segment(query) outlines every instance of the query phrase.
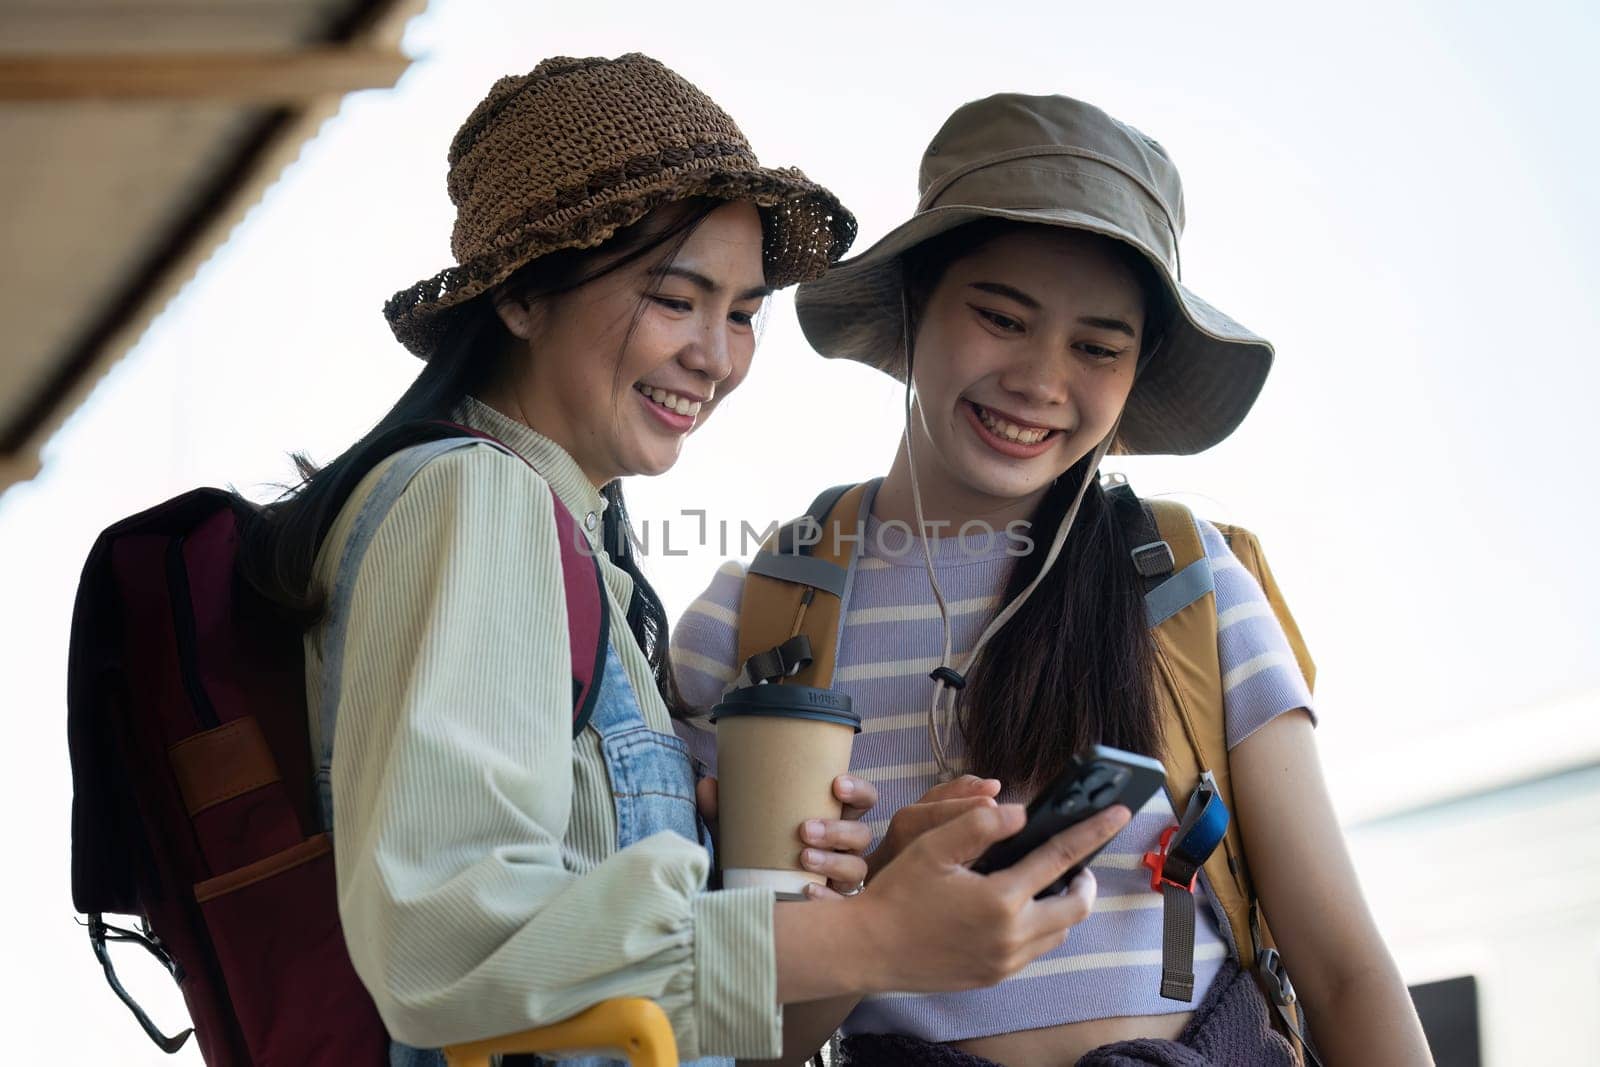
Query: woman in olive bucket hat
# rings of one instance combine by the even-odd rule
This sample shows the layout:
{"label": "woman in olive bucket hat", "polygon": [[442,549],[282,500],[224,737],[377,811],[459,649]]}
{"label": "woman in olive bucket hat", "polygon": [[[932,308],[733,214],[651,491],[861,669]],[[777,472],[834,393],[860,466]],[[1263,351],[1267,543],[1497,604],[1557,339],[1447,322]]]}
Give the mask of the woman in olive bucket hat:
{"label": "woman in olive bucket hat", "polygon": [[[825,890],[815,902],[776,903],[771,889],[710,890],[692,764],[673,731],[663,608],[630,553],[619,476],[668,470],[688,434],[745,377],[754,349],[753,319],[770,289],[816,277],[851,244],[855,221],[831,194],[796,171],[761,167],[732,119],[694,86],[645,55],[555,60],[496,83],[457,133],[448,153],[456,265],[396,295],[384,310],[397,338],[425,363],[416,381],[369,434],[261,514],[248,535],[247,575],[278,602],[306,618],[307,686],[325,815],[334,830],[341,916],[351,957],[393,1039],[394,1062],[437,1062],[436,1046],[551,1024],[605,998],[644,995],[666,1010],[684,1057],[774,1057],[781,1049],[781,1004],[902,989],[963,989],[1014,971],[1059,941],[1093,901],[1087,880],[1069,899],[1012,907],[1065,869],[1071,857],[1053,854],[1004,884],[964,877],[958,861],[1021,826],[1020,812],[986,811],[925,837],[880,877],[872,904]],[[604,665],[574,737],[574,688],[558,526],[599,559],[606,612]],[[825,824],[810,865],[843,891],[864,879],[865,824],[847,818]],[[874,802],[871,785],[843,776],[834,787],[858,812]],[[1109,818],[1067,843],[1091,848],[1122,824]]]}
{"label": "woman in olive bucket hat", "polygon": [[[1159,143],[1092,106],[1066,97],[1005,94],[964,105],[947,120],[922,157],[917,212],[867,252],[800,286],[796,304],[806,336],[823,356],[861,361],[907,383],[905,436],[886,475],[833,506],[860,515],[832,679],[864,714],[851,771],[878,784],[876,821],[892,815],[872,869],[932,814],[921,794],[957,810],[990,797],[1027,798],[1057,775],[1074,754],[1095,743],[1161,756],[1189,743],[1162,735],[1155,642],[1133,550],[1159,540],[1130,492],[1095,477],[1106,452],[1194,454],[1223,440],[1248,413],[1272,362],[1270,345],[1179,283],[1184,204],[1178,172]],[[1174,819],[1170,802],[1157,796],[1096,860],[1101,904],[1064,945],[998,987],[966,993],[865,998],[843,1023],[850,1064],[1280,1064],[1299,1054],[1269,1023],[1274,1010],[1228,947],[1252,936],[1180,890],[1170,910],[1141,862]],[[1215,610],[1220,668],[1205,676],[1226,729],[1233,800],[1258,892],[1329,1060],[1343,1063],[1426,1062],[1428,1053],[1409,998],[1363,902],[1317,767],[1308,687],[1270,603],[1213,525],[1198,523],[1195,574],[1209,581],[1193,611]],[[722,572],[673,634],[685,699],[703,704],[757,647],[737,631],[742,601],[774,579]],[[1187,910],[1194,957],[1165,932]],[[709,752],[708,732],[694,731],[690,748]]]}

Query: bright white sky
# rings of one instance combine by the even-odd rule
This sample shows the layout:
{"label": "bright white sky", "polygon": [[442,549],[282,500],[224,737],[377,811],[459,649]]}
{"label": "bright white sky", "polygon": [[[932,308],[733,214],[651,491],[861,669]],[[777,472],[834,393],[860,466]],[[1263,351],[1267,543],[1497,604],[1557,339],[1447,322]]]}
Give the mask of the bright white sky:
{"label": "bright white sky", "polygon": [[[862,222],[858,253],[912,210],[920,150],[955,105],[995,91],[1060,92],[1089,99],[1161,140],[1187,181],[1186,282],[1277,345],[1278,365],[1252,416],[1228,443],[1199,458],[1118,462],[1142,493],[1178,492],[1208,515],[1256,529],[1318,659],[1324,755],[1344,810],[1359,809],[1363,758],[1467,721],[1515,732],[1518,711],[1596,689],[1599,585],[1585,539],[1599,519],[1590,485],[1600,243],[1591,190],[1600,159],[1592,126],[1598,15],[1580,3],[1452,4],[1439,0],[1332,6],[1066,3],[553,4],[441,0],[406,39],[421,61],[393,92],[356,95],[47,450],[44,475],[0,499],[0,586],[11,609],[0,617],[0,649],[14,741],[0,758],[0,803],[13,814],[11,852],[42,875],[7,889],[9,968],[0,969],[0,999],[22,1020],[20,1059],[67,1047],[66,1062],[127,1062],[144,1052],[70,922],[63,679],[72,594],[86,549],[104,524],[198,483],[235,484],[257,495],[289,477],[288,449],[332,457],[390,405],[418,367],[391,339],[378,311],[388,294],[447,265],[451,210],[443,190],[447,140],[493,79],[551,56],[650,52],[705,89],[739,121],[766,163],[797,165],[838,192]],[[693,440],[671,475],[628,486],[636,516],[657,521],[700,506],[732,526],[790,516],[821,486],[880,474],[896,446],[899,392],[886,378],[809,353],[786,295],[776,300],[751,379]],[[705,584],[718,561],[716,544],[679,558],[652,557],[648,567],[674,617]]]}

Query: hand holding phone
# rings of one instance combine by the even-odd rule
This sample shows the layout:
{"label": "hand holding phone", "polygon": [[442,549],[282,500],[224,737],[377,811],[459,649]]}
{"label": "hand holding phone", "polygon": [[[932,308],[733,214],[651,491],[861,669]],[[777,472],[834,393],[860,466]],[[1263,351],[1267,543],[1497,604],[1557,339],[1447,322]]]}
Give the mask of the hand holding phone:
{"label": "hand holding phone", "polygon": [[[1027,809],[1027,820],[1022,831],[993,845],[971,865],[973,871],[986,874],[1009,867],[1057,834],[1110,807],[1120,803],[1136,814],[1165,782],[1165,773],[1160,761],[1098,744],[1073,757],[1067,769],[1037,796]],[[1060,892],[1100,853],[1098,848],[1038,894],[1036,899]]]}

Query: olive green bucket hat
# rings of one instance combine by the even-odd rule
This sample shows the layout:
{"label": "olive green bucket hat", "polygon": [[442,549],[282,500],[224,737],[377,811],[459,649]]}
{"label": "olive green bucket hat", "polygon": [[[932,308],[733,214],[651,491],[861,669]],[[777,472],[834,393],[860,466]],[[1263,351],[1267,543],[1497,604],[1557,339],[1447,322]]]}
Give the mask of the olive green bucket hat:
{"label": "olive green bucket hat", "polygon": [[1236,428],[1253,405],[1272,364],[1273,346],[1182,286],[1178,244],[1185,222],[1181,180],[1162,145],[1096,107],[1068,97],[1001,94],[963,105],[946,122],[923,155],[919,183],[920,199],[914,215],[860,256],[840,262],[819,279],[800,285],[796,301],[800,322],[810,344],[824,356],[857,360],[904,380],[901,256],[919,243],[970,221],[1004,219],[1090,231],[1128,243],[1148,260],[1168,288],[1174,315],[1159,327],[1165,335],[1154,357],[1142,365],[1120,423],[1116,451],[1132,454],[1194,454],[1217,444]]}

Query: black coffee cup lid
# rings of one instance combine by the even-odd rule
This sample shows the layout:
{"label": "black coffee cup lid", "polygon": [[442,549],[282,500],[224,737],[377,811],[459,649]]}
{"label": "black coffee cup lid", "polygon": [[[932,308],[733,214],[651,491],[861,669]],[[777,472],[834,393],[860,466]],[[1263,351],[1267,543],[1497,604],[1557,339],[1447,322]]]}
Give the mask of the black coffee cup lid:
{"label": "black coffee cup lid", "polygon": [[763,684],[737,689],[727,694],[711,711],[712,723],[737,716],[755,716],[810,719],[849,727],[859,734],[861,728],[859,715],[853,711],[849,696],[837,690],[795,685]]}

